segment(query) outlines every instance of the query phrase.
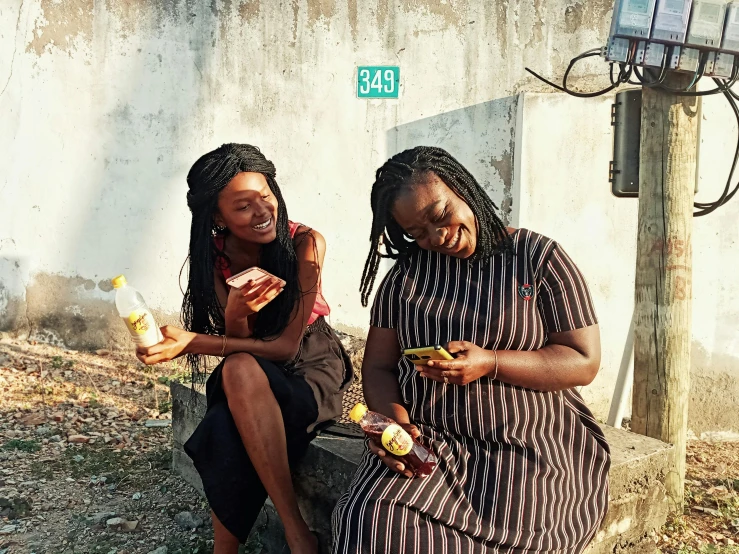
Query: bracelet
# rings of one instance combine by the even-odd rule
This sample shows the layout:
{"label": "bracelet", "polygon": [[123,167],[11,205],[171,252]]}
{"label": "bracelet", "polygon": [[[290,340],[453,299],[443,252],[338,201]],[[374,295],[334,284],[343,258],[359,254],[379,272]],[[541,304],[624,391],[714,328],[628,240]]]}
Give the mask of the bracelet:
{"label": "bracelet", "polygon": [[493,350],[495,358],[495,370],[494,375],[491,379],[496,380],[497,378],[499,366],[498,363],[498,359],[497,350]]}
{"label": "bracelet", "polygon": [[227,337],[228,336],[224,335],[222,337],[222,348],[221,352],[220,357],[224,357],[227,341]]}

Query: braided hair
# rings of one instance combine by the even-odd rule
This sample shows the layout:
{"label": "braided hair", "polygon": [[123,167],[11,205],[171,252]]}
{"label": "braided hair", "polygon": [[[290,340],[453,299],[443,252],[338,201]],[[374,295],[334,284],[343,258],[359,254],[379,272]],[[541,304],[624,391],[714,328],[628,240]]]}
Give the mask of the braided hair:
{"label": "braided hair", "polygon": [[[189,262],[188,283],[182,306],[182,319],[184,327],[191,332],[216,335],[225,333],[224,313],[217,297],[214,279],[214,268],[230,263],[225,253],[216,246],[215,236],[227,237],[229,230],[216,227],[213,216],[217,213],[219,194],[238,173],[245,172],[261,173],[265,178],[272,193],[277,201],[276,240],[261,246],[259,267],[287,281],[283,292],[258,312],[253,331],[253,337],[267,340],[279,336],[289,324],[295,306],[300,296],[297,258],[293,242],[290,235],[287,210],[275,178],[276,172],[274,165],[255,146],[231,143],[222,146],[204,155],[195,162],[187,176],[188,188],[187,201],[192,217],[188,258],[185,263]],[[201,376],[201,357],[190,353],[188,360],[194,380]]]}
{"label": "braided hair", "polygon": [[418,146],[395,155],[377,170],[371,193],[371,202],[373,217],[370,239],[371,247],[365,264],[360,287],[362,305],[366,307],[376,279],[381,258],[397,259],[408,256],[420,248],[409,234],[405,232],[392,216],[391,211],[400,192],[408,187],[425,182],[431,172],[439,177],[449,188],[469,205],[476,218],[477,228],[477,246],[470,260],[474,261],[487,258],[496,253],[513,253],[513,243],[505,224],[497,214],[497,207],[467,169],[445,150],[435,147]]}

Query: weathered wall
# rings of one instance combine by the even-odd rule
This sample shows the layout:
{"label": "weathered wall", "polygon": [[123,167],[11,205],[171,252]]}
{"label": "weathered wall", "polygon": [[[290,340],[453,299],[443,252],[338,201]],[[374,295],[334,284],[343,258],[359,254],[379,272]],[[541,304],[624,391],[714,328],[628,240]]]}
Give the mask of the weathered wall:
{"label": "weathered wall", "polygon": [[[292,218],[320,228],[329,242],[324,285],[336,326],[362,333],[368,320],[357,293],[370,224],[368,193],[376,167],[397,150],[422,143],[446,146],[470,167],[514,225],[522,224],[558,238],[584,267],[595,290],[606,342],[602,375],[586,393],[601,416],[605,414],[630,314],[635,203],[609,197],[605,169],[611,140],[606,101],[530,110],[527,120],[519,92],[546,90],[523,70],[528,65],[547,75],[561,75],[571,57],[606,41],[612,0],[503,0],[499,1],[387,0],[169,0],[161,3],[138,0],[0,0],[0,329],[19,328],[74,347],[94,347],[126,338],[112,308],[109,278],[122,272],[139,287],[162,321],[176,317],[181,299],[178,274],[186,255],[190,219],[185,203],[185,174],[196,157],[226,141],[257,143],[274,162]],[[735,376],[736,334],[722,324],[737,311],[730,299],[729,246],[737,236],[728,210],[706,221],[734,231],[709,237],[696,231],[696,247],[712,252],[705,259],[707,277],[696,274],[695,290],[715,290],[710,309],[696,306],[696,350],[707,397]],[[356,65],[400,65],[401,99],[360,101],[355,96]],[[580,67],[581,82],[595,87],[605,68],[596,58]],[[594,245],[576,224],[591,222],[609,229],[600,236],[611,243]],[[561,178],[552,199],[543,184],[573,172],[581,177],[577,193]],[[538,119],[539,142],[523,148],[521,139],[531,118]],[[526,194],[543,203],[540,211],[530,209]],[[732,426],[718,411],[710,424]],[[716,133],[730,132],[725,121],[715,120]],[[583,127],[556,123],[578,120]],[[723,177],[723,160],[716,170]]]}
{"label": "weathered wall", "polygon": [[[181,300],[177,274],[186,254],[188,227],[184,177],[191,163],[202,153],[226,141],[257,143],[275,163],[292,217],[321,229],[329,243],[324,286],[334,309],[334,322],[360,330],[366,326],[367,314],[359,305],[357,289],[364,258],[370,219],[368,193],[375,169],[399,146],[393,131],[425,118],[512,95],[529,80],[522,67],[529,63],[547,72],[561,72],[567,59],[604,39],[611,2],[574,0],[489,2],[310,0],[271,2],[254,0],[186,1],[0,0],[0,267],[2,326],[44,327],[74,346],[87,346],[120,333],[120,326],[107,329],[112,314],[107,279],[121,271],[164,313],[176,314]],[[472,166],[494,196],[510,213],[511,161],[510,124],[502,111],[503,128],[490,127],[486,144],[464,148],[459,157]],[[354,93],[357,64],[397,64],[401,66],[401,100],[359,101]],[[448,123],[460,144],[472,144],[488,121],[459,119]]]}

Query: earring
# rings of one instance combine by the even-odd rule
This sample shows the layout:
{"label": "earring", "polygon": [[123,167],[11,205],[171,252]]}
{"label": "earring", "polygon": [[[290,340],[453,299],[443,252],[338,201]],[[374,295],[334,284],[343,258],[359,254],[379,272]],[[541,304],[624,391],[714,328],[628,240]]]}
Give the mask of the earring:
{"label": "earring", "polygon": [[225,232],[227,228],[224,226],[222,226],[214,225],[214,230],[215,234],[221,234]]}

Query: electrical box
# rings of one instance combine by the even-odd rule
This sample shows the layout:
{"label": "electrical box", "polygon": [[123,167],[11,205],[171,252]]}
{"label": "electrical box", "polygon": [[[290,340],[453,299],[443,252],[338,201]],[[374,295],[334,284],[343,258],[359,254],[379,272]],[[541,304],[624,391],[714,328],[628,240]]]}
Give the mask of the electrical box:
{"label": "electrical box", "polygon": [[614,11],[611,28],[611,37],[648,39],[650,35],[656,0],[616,0],[614,7]]}
{"label": "electrical box", "polygon": [[724,52],[709,52],[708,55],[704,73],[706,77],[713,77],[729,79],[732,75],[734,66],[735,56]]}
{"label": "electrical box", "polygon": [[669,44],[683,44],[686,38],[691,9],[693,2],[692,0],[657,0],[656,8],[653,20],[653,27],[651,36],[652,40]]}
{"label": "electrical box", "polygon": [[727,4],[726,0],[694,0],[692,12],[690,20],[686,45],[703,48],[718,49],[721,43],[725,19]]}
{"label": "electrical box", "polygon": [[678,46],[673,47],[669,48],[668,61],[668,69],[673,70],[677,70],[679,64],[682,47]]}
{"label": "electrical box", "polygon": [[644,41],[638,41],[631,63],[637,65],[643,65],[645,62],[648,42]]}
{"label": "electrical box", "polygon": [[[620,198],[635,198],[639,196],[640,151],[641,135],[641,121],[642,91],[638,89],[631,89],[617,93],[612,109],[611,121],[614,128],[613,159],[610,164],[609,177],[613,195]],[[696,168],[695,185],[695,192],[698,193],[698,172]]]}
{"label": "electrical box", "polygon": [[[656,0],[616,0],[615,2],[606,57],[610,62],[632,63],[631,54],[632,50],[630,39],[649,39]],[[643,59],[644,51],[643,48],[640,55]]]}
{"label": "electrical box", "polygon": [[612,124],[614,128],[614,144],[613,159],[611,163],[609,179],[612,187],[612,193],[618,197],[638,197],[639,185],[639,171],[641,116],[641,90],[633,89],[617,93],[615,103],[612,107]]}
{"label": "electrical box", "polygon": [[606,57],[607,61],[625,63],[629,61],[630,42],[628,39],[618,38],[611,38],[608,47]]}
{"label": "electrical box", "polygon": [[663,44],[649,42],[647,43],[646,52],[644,59],[644,66],[657,67],[661,68],[666,62],[665,57],[667,54],[668,47]]}
{"label": "electrical box", "polygon": [[726,16],[726,21],[721,48],[724,51],[735,54],[739,54],[739,2],[734,2],[728,5]]}
{"label": "electrical box", "polygon": [[693,73],[698,72],[700,63],[700,51],[693,48],[682,48],[676,47],[675,50],[680,50],[678,65],[676,69],[679,71]]}

